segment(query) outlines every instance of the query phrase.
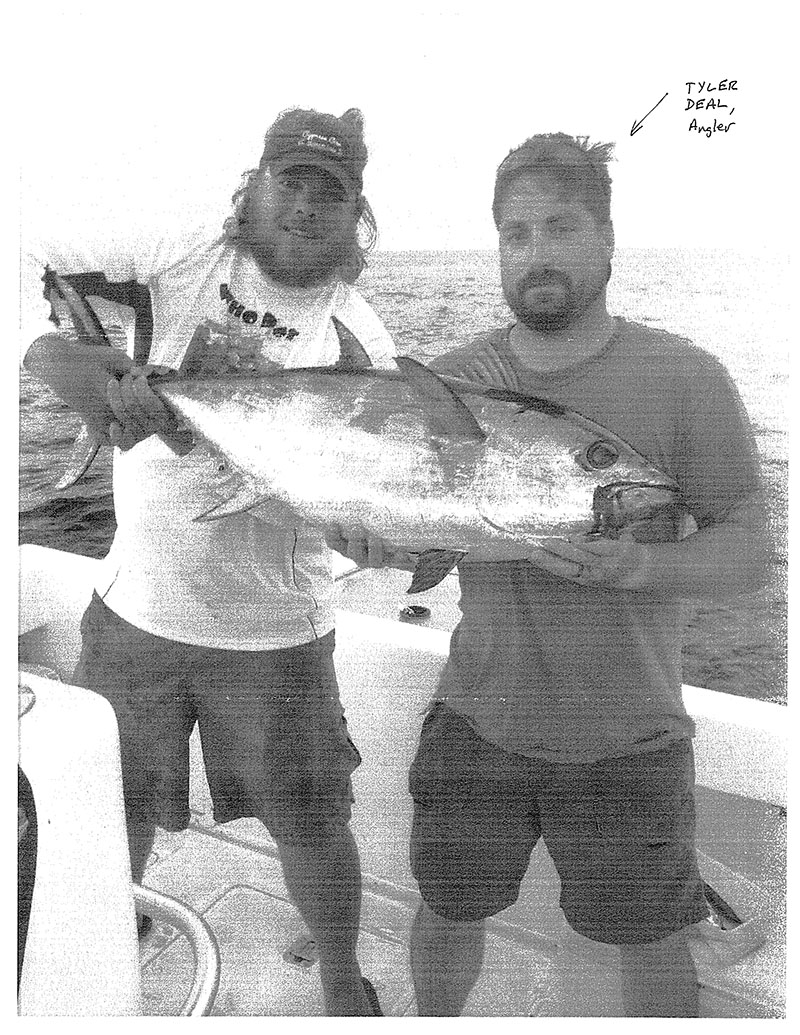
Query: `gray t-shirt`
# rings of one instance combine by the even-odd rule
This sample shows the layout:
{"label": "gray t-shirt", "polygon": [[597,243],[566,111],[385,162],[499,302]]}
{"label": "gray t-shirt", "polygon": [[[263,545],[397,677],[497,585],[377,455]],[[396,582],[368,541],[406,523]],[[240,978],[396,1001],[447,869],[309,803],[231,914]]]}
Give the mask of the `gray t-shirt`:
{"label": "gray t-shirt", "polygon": [[[460,570],[462,620],[452,636],[450,656],[436,696],[470,721],[480,735],[511,752],[563,762],[584,762],[652,749],[695,731],[682,703],[681,645],[690,607],[686,601],[660,599],[657,594],[585,587],[554,576],[527,562],[462,563]],[[688,512],[700,527],[722,519],[728,510],[760,489],[759,464],[749,422],[733,382],[719,361],[683,338],[620,319],[614,335],[602,353],[569,368],[541,375],[523,369],[508,345],[509,328],[496,331],[434,362],[432,369],[459,375],[475,354],[490,344],[502,362],[507,387],[544,397],[584,414],[619,435],[680,485]],[[657,541],[675,534],[655,525],[636,538]]]}

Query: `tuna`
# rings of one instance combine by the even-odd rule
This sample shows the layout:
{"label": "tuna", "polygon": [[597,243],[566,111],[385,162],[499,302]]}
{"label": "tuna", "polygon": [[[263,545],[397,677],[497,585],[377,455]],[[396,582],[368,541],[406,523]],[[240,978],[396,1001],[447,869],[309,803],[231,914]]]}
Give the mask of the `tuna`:
{"label": "tuna", "polygon": [[509,544],[537,544],[546,538],[582,534],[618,537],[622,531],[663,513],[679,513],[679,486],[615,434],[579,414],[548,400],[439,377],[412,359],[400,357],[398,373],[374,370],[352,372],[323,368],[286,370],[267,377],[207,380],[178,379],[153,383],[158,394],[209,448],[226,461],[226,485],[235,484],[220,503],[197,519],[214,520],[276,499],[313,525],[360,529],[422,556],[410,592],[435,585],[469,549],[479,548],[487,558],[508,556]]}
{"label": "tuna", "polygon": [[[421,556],[409,592],[434,586],[471,548],[499,561],[521,543],[535,546],[547,538],[584,534],[614,537],[662,514],[677,527],[681,499],[677,483],[608,429],[552,401],[439,376],[407,356],[396,359],[398,373],[358,367],[370,363],[363,350],[343,347],[343,360],[334,368],[286,369],[258,377],[193,378],[189,361],[178,374],[149,367],[151,386],[185,426],[224,461],[217,493],[220,502],[197,520],[217,520],[275,499],[310,524],[362,530]],[[64,279],[48,269],[44,289],[55,310],[65,308],[79,340],[107,347],[109,342],[91,306]],[[64,488],[82,476],[96,454],[99,442],[84,430],[77,440],[73,459],[57,487]]]}

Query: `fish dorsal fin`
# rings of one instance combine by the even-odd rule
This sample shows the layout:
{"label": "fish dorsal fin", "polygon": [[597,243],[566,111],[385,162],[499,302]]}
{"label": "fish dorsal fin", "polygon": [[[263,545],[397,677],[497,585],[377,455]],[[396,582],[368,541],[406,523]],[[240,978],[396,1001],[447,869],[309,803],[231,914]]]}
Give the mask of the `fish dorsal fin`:
{"label": "fish dorsal fin", "polygon": [[340,348],[340,356],[335,366],[337,370],[354,371],[371,368],[373,364],[371,359],[361,343],[356,337],[336,316],[331,317],[339,342]]}
{"label": "fish dorsal fin", "polygon": [[427,402],[434,418],[442,426],[444,433],[456,438],[478,442],[485,442],[486,434],[470,410],[454,391],[439,376],[411,357],[397,356],[394,361],[405,378],[418,394]]}

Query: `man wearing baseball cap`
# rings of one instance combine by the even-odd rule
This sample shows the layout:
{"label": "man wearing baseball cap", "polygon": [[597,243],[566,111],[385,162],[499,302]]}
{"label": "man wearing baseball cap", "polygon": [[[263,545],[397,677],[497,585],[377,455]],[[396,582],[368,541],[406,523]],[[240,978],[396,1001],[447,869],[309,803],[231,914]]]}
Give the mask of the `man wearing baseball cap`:
{"label": "man wearing baseball cap", "polygon": [[[71,344],[48,323],[49,310],[41,296],[30,307],[44,322],[24,361],[27,368],[46,382],[114,447],[116,533],[82,624],[83,645],[74,681],[104,695],[115,708],[119,726],[133,879],[140,882],[157,825],[175,832],[188,826],[188,737],[197,721],[217,823],[249,816],[261,818],[276,841],[288,889],[316,941],[327,1014],[379,1014],[376,991],[360,973],[355,951],[359,926],[361,882],[358,852],[349,828],[352,773],[361,759],[347,732],[333,665],[333,587],[329,551],[320,533],[269,503],[215,522],[194,522],[225,493],[218,460],[187,440],[148,385],[140,367],[147,362],[194,374],[267,372],[283,368],[361,361],[388,367],[395,348],[379,318],[352,286],[376,237],[375,221],[361,188],[367,154],[360,111],[351,109],[339,117],[312,110],[284,111],[267,132],[260,164],[245,175],[222,233],[159,243],[143,256],[119,247],[99,255],[71,239],[63,250],[53,241],[35,252],[83,295],[104,297],[123,321],[137,312],[133,358],[113,349]],[[42,271],[32,266],[33,299]]]}

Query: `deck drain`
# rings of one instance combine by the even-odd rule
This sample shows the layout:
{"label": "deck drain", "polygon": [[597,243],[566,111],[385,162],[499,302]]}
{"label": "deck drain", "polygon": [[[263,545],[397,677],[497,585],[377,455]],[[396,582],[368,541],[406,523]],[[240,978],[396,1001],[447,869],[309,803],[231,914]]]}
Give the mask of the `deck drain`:
{"label": "deck drain", "polygon": [[307,935],[301,935],[295,938],[283,954],[283,960],[293,966],[303,969],[307,969],[311,967],[318,961],[319,957],[315,940]]}

